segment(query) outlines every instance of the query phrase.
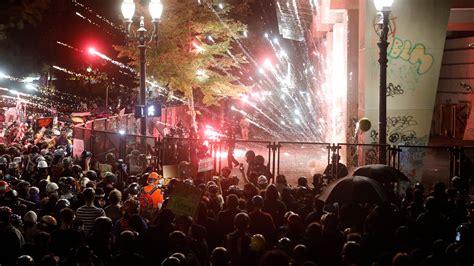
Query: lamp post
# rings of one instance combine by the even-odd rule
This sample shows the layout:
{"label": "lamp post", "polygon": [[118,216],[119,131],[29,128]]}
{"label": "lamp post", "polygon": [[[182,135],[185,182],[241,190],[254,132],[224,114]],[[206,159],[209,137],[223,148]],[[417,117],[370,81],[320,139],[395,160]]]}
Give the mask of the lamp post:
{"label": "lamp post", "polygon": [[378,61],[380,66],[379,85],[379,164],[387,164],[387,147],[385,146],[387,143],[387,72],[387,65],[388,61],[387,54],[387,49],[389,44],[387,40],[389,31],[389,18],[391,10],[391,5],[393,4],[393,0],[374,0],[375,7],[379,12],[382,21],[378,22],[379,27],[379,31],[378,33],[380,38],[378,43],[379,51],[379,57]]}
{"label": "lamp post", "polygon": [[[149,10],[153,25],[153,30],[151,34],[147,35],[143,16],[140,17],[140,24],[136,34],[132,31],[131,26],[133,22],[133,18],[135,11],[135,5],[134,0],[123,0],[121,7],[122,13],[126,27],[127,33],[127,40],[133,40],[137,42],[140,55],[139,59],[140,71],[140,100],[139,105],[146,106],[146,45],[157,38],[158,27],[160,18],[163,10],[163,6],[160,0],[150,0],[149,6]],[[143,114],[140,119],[140,134],[145,137],[147,133],[146,118],[146,114]]]}

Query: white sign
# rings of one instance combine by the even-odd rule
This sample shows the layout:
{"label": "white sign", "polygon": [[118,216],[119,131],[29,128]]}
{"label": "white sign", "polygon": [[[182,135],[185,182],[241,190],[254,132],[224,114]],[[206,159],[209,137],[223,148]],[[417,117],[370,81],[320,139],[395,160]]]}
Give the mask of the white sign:
{"label": "white sign", "polygon": [[79,158],[84,150],[84,141],[81,139],[73,139],[73,157],[76,158],[76,157]]}
{"label": "white sign", "polygon": [[209,171],[214,169],[214,161],[212,157],[208,157],[200,160],[198,166],[198,172],[204,172]]}

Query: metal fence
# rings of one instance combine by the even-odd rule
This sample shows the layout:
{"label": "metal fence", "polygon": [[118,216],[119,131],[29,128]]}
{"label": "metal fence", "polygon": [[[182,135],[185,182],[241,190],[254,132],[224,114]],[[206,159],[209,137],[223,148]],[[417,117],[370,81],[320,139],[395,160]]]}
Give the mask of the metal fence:
{"label": "metal fence", "polygon": [[[363,165],[378,163],[378,153],[381,145],[371,144],[334,143],[255,141],[249,141],[230,139],[159,138],[150,136],[144,137],[140,135],[134,134],[139,127],[139,121],[129,115],[98,120],[75,127],[74,132],[74,138],[83,142],[84,149],[93,152],[98,160],[103,160],[107,152],[115,153],[118,158],[123,158],[133,149],[138,149],[141,153],[146,154],[152,165],[159,170],[163,169],[163,165],[175,165],[184,160],[196,164],[196,155],[205,145],[208,155],[213,158],[213,169],[215,174],[219,174],[224,167],[232,168],[232,174],[239,175],[238,164],[242,163],[246,164],[245,153],[250,150],[263,157],[269,171],[275,175],[280,174],[286,175],[290,181],[300,176],[309,177],[316,173],[322,173],[329,163],[333,154],[338,154],[351,173],[358,167]],[[472,161],[474,161],[474,147],[428,146],[391,146],[385,145],[387,153],[388,164],[398,169],[404,173],[413,181],[422,181],[425,185],[430,185],[437,181],[449,182],[451,177],[474,171]]]}

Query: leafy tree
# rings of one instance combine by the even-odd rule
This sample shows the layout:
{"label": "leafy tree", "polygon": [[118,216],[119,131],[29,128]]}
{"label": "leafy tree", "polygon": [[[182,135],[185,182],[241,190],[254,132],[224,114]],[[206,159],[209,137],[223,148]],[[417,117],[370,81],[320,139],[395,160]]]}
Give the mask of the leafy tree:
{"label": "leafy tree", "polygon": [[[197,94],[203,97],[198,100],[206,105],[215,105],[222,99],[228,97],[234,97],[248,90],[248,86],[240,83],[239,68],[248,63],[246,58],[238,47],[242,35],[246,30],[246,26],[242,23],[233,19],[228,16],[231,6],[226,6],[223,10],[203,0],[201,4],[195,0],[163,0],[164,9],[159,28],[158,45],[147,48],[147,77],[153,76],[158,82],[172,91],[179,91],[188,99],[195,99]],[[137,47],[115,46],[121,57],[129,57],[134,65],[138,66],[139,53]],[[146,9],[144,6],[137,5],[138,15],[147,15]],[[147,25],[147,29],[151,29],[153,25]]]}
{"label": "leafy tree", "polygon": [[25,26],[25,24],[29,24],[33,26],[37,25],[43,18],[42,14],[48,7],[50,3],[50,0],[28,0],[14,1],[10,0],[8,1],[3,1],[0,5],[0,26],[0,40],[5,39],[8,31],[12,29],[22,30]]}

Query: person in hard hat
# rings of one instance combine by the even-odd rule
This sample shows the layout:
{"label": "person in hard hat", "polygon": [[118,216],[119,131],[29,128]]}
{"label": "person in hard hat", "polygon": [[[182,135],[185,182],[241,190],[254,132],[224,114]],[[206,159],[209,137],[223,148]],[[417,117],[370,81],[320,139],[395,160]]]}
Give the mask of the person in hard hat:
{"label": "person in hard hat", "polygon": [[147,182],[148,185],[143,188],[143,192],[141,193],[146,193],[150,195],[153,204],[153,208],[161,208],[162,202],[163,204],[164,198],[161,189],[158,187],[161,177],[158,173],[154,172],[151,172],[148,177]]}

